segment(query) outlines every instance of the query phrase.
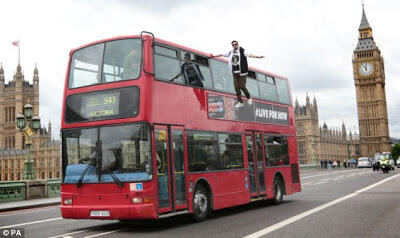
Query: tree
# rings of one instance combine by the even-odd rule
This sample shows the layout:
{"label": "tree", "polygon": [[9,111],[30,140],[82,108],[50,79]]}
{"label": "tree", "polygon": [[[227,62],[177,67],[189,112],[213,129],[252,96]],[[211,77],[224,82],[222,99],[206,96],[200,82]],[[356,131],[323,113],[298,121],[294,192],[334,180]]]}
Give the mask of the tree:
{"label": "tree", "polygon": [[396,144],[393,148],[392,146],[392,156],[395,161],[397,161],[397,160],[400,155],[400,144]]}

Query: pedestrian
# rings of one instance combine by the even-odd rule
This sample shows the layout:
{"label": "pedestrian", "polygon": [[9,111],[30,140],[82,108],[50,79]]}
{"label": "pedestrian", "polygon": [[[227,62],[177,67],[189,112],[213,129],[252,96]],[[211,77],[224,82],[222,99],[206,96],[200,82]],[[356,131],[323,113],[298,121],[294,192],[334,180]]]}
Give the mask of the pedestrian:
{"label": "pedestrian", "polygon": [[323,161],[321,159],[320,162],[321,170],[323,170],[324,166],[323,165]]}
{"label": "pedestrian", "polygon": [[232,72],[234,80],[234,86],[238,102],[234,107],[243,107],[244,105],[241,96],[241,91],[243,91],[247,99],[248,104],[251,105],[252,101],[251,95],[246,87],[246,79],[248,72],[248,68],[247,57],[258,58],[264,58],[264,56],[257,56],[249,53],[243,48],[238,45],[238,41],[234,40],[231,42],[233,49],[226,54],[219,54],[215,55],[211,54],[211,57],[219,57],[221,56],[229,58],[229,63],[230,71]]}
{"label": "pedestrian", "polygon": [[327,160],[324,160],[324,167],[325,171],[327,168],[327,164],[328,164]]}

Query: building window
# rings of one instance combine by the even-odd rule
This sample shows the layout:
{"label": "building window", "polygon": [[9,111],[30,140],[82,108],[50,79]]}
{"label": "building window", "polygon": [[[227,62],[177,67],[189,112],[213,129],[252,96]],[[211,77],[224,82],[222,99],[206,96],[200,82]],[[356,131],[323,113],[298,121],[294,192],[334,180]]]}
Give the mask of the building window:
{"label": "building window", "polygon": [[298,142],[298,153],[301,154],[306,154],[306,149],[304,143],[305,142]]}

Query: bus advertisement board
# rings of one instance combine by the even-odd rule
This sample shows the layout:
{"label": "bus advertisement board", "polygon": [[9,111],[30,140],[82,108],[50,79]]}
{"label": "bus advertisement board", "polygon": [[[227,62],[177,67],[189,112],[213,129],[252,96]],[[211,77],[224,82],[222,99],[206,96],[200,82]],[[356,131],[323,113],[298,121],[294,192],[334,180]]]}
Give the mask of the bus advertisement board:
{"label": "bus advertisement board", "polygon": [[242,121],[262,123],[280,125],[289,125],[288,112],[288,108],[267,103],[263,103],[255,102],[251,105],[249,105],[245,102],[243,107],[238,108],[234,107],[236,99],[229,97],[208,93],[208,115],[210,119],[220,119],[227,120]]}

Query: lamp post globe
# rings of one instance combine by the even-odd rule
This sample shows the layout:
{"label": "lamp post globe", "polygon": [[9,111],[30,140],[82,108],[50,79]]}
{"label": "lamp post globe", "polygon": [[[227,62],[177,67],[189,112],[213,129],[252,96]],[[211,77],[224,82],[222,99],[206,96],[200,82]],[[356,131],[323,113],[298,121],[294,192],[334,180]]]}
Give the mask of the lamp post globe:
{"label": "lamp post globe", "polygon": [[34,116],[32,119],[32,126],[35,131],[37,131],[40,127],[40,118],[38,116]]}
{"label": "lamp post globe", "polygon": [[21,114],[18,114],[16,120],[17,118],[17,127],[21,130],[25,128],[25,116]]}
{"label": "lamp post globe", "polygon": [[27,119],[31,119],[33,114],[33,106],[30,104],[26,104],[24,107],[24,108],[23,112],[25,116]]}

